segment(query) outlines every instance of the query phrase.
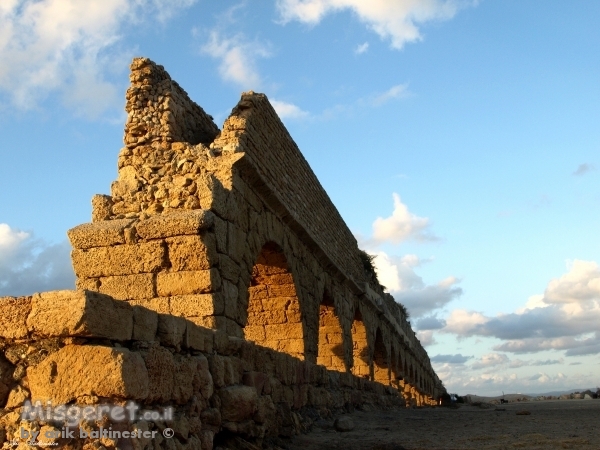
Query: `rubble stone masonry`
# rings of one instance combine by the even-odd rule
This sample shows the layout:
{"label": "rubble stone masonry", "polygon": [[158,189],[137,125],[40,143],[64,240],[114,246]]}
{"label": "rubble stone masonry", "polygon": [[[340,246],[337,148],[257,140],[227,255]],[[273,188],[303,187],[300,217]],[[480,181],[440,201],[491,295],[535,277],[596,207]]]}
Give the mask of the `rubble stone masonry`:
{"label": "rubble stone masonry", "polygon": [[[77,290],[50,292],[16,298],[0,297],[0,448],[28,448],[23,431],[61,430],[61,424],[49,419],[23,420],[23,402],[39,400],[68,405],[124,404],[135,400],[142,409],[176,408],[173,418],[128,421],[81,421],[80,428],[158,432],[154,438],[52,438],[56,444],[73,449],[211,449],[215,446],[262,445],[307,429],[313,421],[337,411],[400,404],[408,406],[432,405],[445,391],[399,305],[365,272],[355,239],[263,93],[245,92],[220,131],[213,121],[163,69],[146,58],[135,58],[131,66],[131,85],[127,92],[125,144],[118,157],[118,176],[109,194],[92,198],[92,221],[69,230]],[[166,428],[174,429],[174,437],[163,437]]]}

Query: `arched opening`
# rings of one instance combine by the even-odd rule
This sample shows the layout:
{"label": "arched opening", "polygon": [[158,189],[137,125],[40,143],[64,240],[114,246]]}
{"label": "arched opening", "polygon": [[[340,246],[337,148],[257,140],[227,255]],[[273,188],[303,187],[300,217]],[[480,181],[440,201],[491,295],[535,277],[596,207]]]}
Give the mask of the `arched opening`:
{"label": "arched opening", "polygon": [[356,376],[364,377],[366,378],[370,377],[370,369],[369,354],[367,332],[362,316],[358,308],[357,307],[351,329],[352,335],[353,357],[353,362],[352,373]]}
{"label": "arched opening", "polygon": [[373,380],[386,385],[389,385],[390,380],[390,376],[387,358],[387,354],[381,331],[377,329],[375,340],[373,358]]}
{"label": "arched opening", "polygon": [[259,345],[292,355],[304,360],[304,337],[300,307],[293,278],[283,251],[280,247],[273,243],[267,243],[262,249],[253,268],[249,292],[247,325],[244,329],[245,338]]}
{"label": "arched opening", "polygon": [[325,291],[320,307],[319,316],[319,327],[317,364],[323,365],[329,369],[340,371],[345,371],[343,337],[343,331],[338,317],[335,312],[334,302],[331,296]]}

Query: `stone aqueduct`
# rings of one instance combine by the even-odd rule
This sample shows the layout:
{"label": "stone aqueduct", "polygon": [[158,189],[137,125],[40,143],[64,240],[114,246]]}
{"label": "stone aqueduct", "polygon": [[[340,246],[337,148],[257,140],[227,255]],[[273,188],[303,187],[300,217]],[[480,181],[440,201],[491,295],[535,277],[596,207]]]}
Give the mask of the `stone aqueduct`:
{"label": "stone aqueduct", "polygon": [[[131,84],[127,92],[125,144],[118,157],[118,179],[111,185],[111,194],[94,196],[92,222],[75,227],[67,233],[73,246],[72,259],[78,292],[90,301],[91,291],[128,304],[133,310],[133,328],[127,339],[151,340],[157,328],[148,337],[140,315],[159,314],[158,333],[162,345],[170,345],[171,352],[194,348],[190,330],[214,330],[231,341],[244,339],[269,350],[290,355],[307,367],[324,366],[328,373],[340,372],[354,390],[371,381],[386,386],[385,392],[410,405],[432,404],[445,390],[401,308],[365,270],[356,241],[264,94],[244,93],[220,131],[213,121],[161,67],[147,59],[139,58],[132,61]],[[29,318],[22,338],[33,339],[35,334],[53,335],[33,329]],[[187,335],[168,344],[181,322],[187,323]],[[215,388],[219,387],[212,358],[208,355]],[[4,304],[25,305],[25,300],[6,298]],[[33,301],[33,315],[48,293]],[[152,391],[151,362],[144,356]],[[291,400],[292,406],[310,404],[310,400]],[[226,347],[213,338],[215,352]],[[200,339],[205,354],[213,347]],[[0,313],[0,323],[15,321]],[[222,395],[219,405],[227,403]]]}

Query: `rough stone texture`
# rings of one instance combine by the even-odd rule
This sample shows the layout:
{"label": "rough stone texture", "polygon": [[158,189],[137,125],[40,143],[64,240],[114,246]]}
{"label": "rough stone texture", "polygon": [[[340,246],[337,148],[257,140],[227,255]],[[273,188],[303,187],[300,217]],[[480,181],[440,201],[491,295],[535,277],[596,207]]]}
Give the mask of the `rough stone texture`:
{"label": "rough stone texture", "polygon": [[83,249],[94,247],[99,247],[108,246],[125,243],[125,237],[124,230],[132,224],[133,220],[124,219],[120,220],[104,220],[80,225],[68,231],[68,236],[71,243],[74,248]]}
{"label": "rough stone texture", "polygon": [[[0,420],[0,442],[16,438],[20,426],[39,427],[49,425],[20,422],[18,411],[23,399],[48,397],[54,401],[93,404],[139,400],[148,410],[175,404],[177,414],[173,420],[114,424],[115,429],[161,430],[167,425],[176,431],[175,441],[156,437],[153,449],[208,449],[218,442],[224,446],[262,445],[271,436],[291,436],[307,428],[314,419],[359,406],[431,406],[445,390],[401,308],[363,266],[356,242],[264,94],[245,93],[220,131],[205,112],[160,67],[144,57],[132,61],[131,86],[127,92],[125,143],[118,156],[118,177],[107,194],[93,197],[92,222],[69,230],[78,291],[61,291],[20,298],[0,298],[0,406],[8,408]],[[144,448],[143,441],[119,442],[108,439],[89,439],[67,448],[86,450],[94,448]],[[235,442],[221,442],[232,435]]]}
{"label": "rough stone texture", "polygon": [[32,306],[27,322],[28,329],[35,335],[48,337],[65,336],[80,336],[102,338],[109,338],[117,340],[127,340],[131,339],[133,328],[133,314],[131,306],[126,303],[115,301],[104,295],[89,291],[54,291],[34,295],[31,302]]}
{"label": "rough stone texture", "polygon": [[26,337],[28,333],[26,321],[31,309],[31,297],[0,297],[0,337],[10,339],[20,339]]}
{"label": "rough stone texture", "polygon": [[126,349],[97,346],[83,346],[73,345],[64,347],[44,360],[41,364],[28,369],[27,374],[31,391],[31,397],[34,401],[38,399],[45,401],[49,399],[56,405],[67,403],[85,395],[92,396],[129,398],[139,400],[145,399],[148,395],[148,372],[141,356]]}
{"label": "rough stone texture", "polygon": [[174,236],[189,235],[194,236],[199,234],[202,230],[210,228],[213,224],[214,216],[212,212],[204,210],[197,210],[193,211],[181,211],[173,212],[166,216],[152,216],[145,220],[140,221],[136,225],[137,232],[142,239],[150,239],[165,238]]}

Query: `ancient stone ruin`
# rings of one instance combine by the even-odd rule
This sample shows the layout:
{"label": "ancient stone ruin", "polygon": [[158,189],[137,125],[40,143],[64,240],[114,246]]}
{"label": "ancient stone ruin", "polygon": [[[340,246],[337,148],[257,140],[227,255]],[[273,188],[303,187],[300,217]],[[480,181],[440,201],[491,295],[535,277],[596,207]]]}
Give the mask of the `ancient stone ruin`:
{"label": "ancient stone ruin", "polygon": [[[125,146],[118,156],[118,179],[111,185],[111,194],[93,197],[92,222],[68,230],[78,290],[40,293],[32,296],[0,298],[0,444],[1,448],[28,448],[27,441],[76,449],[208,449],[243,442],[259,446],[308,429],[313,421],[346,410],[392,405],[431,406],[445,391],[406,318],[405,312],[366,269],[356,241],[264,94],[244,93],[220,131],[213,121],[162,68],[146,58],[133,60],[126,106]],[[135,401],[137,415],[125,418],[114,415],[76,417],[74,437],[56,415],[57,407],[97,410],[99,406],[121,410]]]}

